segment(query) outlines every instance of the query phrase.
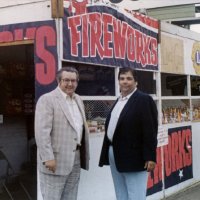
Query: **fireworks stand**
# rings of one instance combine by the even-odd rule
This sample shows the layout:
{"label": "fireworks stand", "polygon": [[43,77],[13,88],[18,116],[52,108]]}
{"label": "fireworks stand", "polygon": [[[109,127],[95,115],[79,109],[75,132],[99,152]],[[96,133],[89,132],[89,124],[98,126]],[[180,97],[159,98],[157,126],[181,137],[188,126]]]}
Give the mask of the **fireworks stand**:
{"label": "fireworks stand", "polygon": [[[21,182],[26,188],[26,193],[17,187],[17,192],[13,190],[14,181],[7,184],[8,191],[0,184],[0,199],[10,195],[14,196],[18,193],[29,196],[33,199],[42,200],[37,173],[37,152],[34,137],[34,111],[36,102],[41,95],[52,90],[56,87],[55,75],[57,70],[64,66],[72,65],[77,68],[80,74],[80,79],[77,92],[83,98],[90,134],[90,171],[82,171],[79,189],[78,199],[83,200],[91,198],[98,200],[115,200],[114,189],[109,167],[98,168],[98,164],[104,133],[104,125],[106,116],[113,103],[119,95],[117,76],[120,67],[131,67],[137,70],[138,80],[138,88],[152,96],[157,106],[159,115],[159,126],[156,169],[148,176],[147,200],[161,199],[193,184],[200,180],[200,161],[198,157],[200,138],[199,132],[200,128],[200,36],[192,31],[154,19],[144,15],[121,8],[114,4],[102,1],[76,0],[28,0],[14,1],[9,0],[0,2],[0,138],[0,154],[4,159],[0,160],[0,165],[6,169],[6,165],[1,162],[8,162],[20,177]],[[6,181],[5,170],[0,171],[1,182]]]}

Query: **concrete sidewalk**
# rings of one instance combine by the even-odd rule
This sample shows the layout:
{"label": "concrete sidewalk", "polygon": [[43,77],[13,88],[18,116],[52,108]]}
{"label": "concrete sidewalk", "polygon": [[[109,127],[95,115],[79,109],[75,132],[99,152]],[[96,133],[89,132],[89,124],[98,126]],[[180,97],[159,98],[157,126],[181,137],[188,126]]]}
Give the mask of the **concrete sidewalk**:
{"label": "concrete sidewalk", "polygon": [[193,185],[184,189],[173,195],[169,197],[165,198],[165,200],[200,200],[200,182],[198,182]]}

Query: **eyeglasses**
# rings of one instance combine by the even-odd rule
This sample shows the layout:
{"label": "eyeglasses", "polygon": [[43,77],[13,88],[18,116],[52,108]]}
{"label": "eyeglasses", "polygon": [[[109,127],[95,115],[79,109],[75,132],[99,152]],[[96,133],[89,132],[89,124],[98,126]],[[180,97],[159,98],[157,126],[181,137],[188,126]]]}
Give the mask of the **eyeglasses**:
{"label": "eyeglasses", "polygon": [[61,79],[65,84],[69,84],[71,82],[73,84],[77,82],[77,80],[75,79]]}

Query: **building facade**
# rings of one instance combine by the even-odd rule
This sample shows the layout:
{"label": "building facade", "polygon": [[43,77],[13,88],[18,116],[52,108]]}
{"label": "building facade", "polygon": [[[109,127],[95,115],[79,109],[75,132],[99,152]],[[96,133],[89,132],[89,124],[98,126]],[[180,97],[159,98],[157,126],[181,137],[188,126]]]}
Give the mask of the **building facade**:
{"label": "building facade", "polygon": [[[47,0],[23,0],[19,2],[7,1],[0,4],[0,83],[1,87],[0,102],[0,150],[4,157],[4,162],[8,161],[17,174],[21,176],[21,181],[26,186],[27,192],[19,188],[21,195],[28,195],[35,199],[42,200],[39,185],[37,188],[36,151],[34,136],[34,110],[35,104],[40,96],[56,87],[55,75],[57,70],[64,66],[73,65],[79,70],[80,80],[77,91],[83,98],[90,130],[91,156],[90,171],[82,173],[78,200],[84,200],[90,197],[98,199],[115,199],[111,176],[108,168],[98,168],[98,162],[104,131],[104,121],[110,107],[119,94],[119,90],[117,82],[117,74],[120,67],[131,66],[137,70],[139,81],[138,88],[152,95],[156,103],[159,113],[159,128],[157,156],[157,165],[155,171],[149,175],[147,199],[160,199],[194,183],[200,179],[199,169],[200,165],[198,157],[200,136],[198,132],[200,124],[200,35],[173,25],[158,21],[152,18],[128,11],[106,3],[91,3],[86,0],[81,2],[75,1],[63,1],[64,12],[56,10],[60,5],[56,9],[53,1]],[[7,185],[10,193],[5,191],[4,184],[0,196],[6,199],[10,195],[17,195],[12,191],[13,187],[9,182]],[[110,191],[104,196],[105,191]],[[3,170],[0,174],[3,178]]]}

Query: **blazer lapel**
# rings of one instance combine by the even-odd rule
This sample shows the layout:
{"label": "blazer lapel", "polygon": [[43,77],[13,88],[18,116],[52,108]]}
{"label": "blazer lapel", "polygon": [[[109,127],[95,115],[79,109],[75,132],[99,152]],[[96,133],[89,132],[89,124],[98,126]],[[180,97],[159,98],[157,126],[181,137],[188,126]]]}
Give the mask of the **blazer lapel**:
{"label": "blazer lapel", "polygon": [[75,100],[81,113],[84,123],[86,121],[85,116],[84,112],[85,114],[84,109],[84,108],[80,99],[77,95],[76,93],[75,96]]}
{"label": "blazer lapel", "polygon": [[119,99],[118,97],[112,106],[109,112],[107,118],[106,116],[105,127],[106,132],[108,127],[108,126],[111,116],[112,111]]}
{"label": "blazer lapel", "polygon": [[70,124],[74,129],[75,130],[76,130],[74,122],[71,115],[66,101],[63,97],[59,90],[57,88],[55,91],[55,95],[62,110],[65,116]]}
{"label": "blazer lapel", "polygon": [[116,128],[117,130],[117,127],[120,123],[122,119],[123,119],[130,108],[130,104],[133,104],[136,99],[136,98],[138,95],[138,90],[136,90],[130,97],[128,100],[128,101],[122,110],[121,115],[120,113],[119,119],[117,123]]}

